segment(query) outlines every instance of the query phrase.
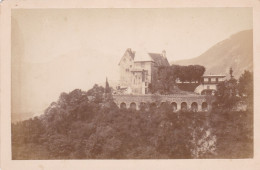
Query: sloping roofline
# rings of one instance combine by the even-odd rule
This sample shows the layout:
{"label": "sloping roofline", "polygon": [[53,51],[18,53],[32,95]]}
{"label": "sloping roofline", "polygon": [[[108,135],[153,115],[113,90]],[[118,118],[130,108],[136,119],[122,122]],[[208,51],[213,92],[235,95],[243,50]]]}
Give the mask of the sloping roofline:
{"label": "sloping roofline", "polygon": [[129,52],[132,59],[133,61],[135,57],[135,51],[131,51],[133,50],[130,48],[126,49],[126,50],[124,54],[121,58],[118,64],[119,66],[120,64],[122,61],[122,60],[127,52]]}

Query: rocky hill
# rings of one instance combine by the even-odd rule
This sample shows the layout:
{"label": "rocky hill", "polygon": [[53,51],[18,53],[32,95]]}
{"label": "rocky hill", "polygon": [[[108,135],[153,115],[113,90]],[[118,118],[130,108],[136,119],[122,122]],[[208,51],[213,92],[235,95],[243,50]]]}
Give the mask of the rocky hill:
{"label": "rocky hill", "polygon": [[195,58],[173,62],[170,64],[186,65],[197,64],[205,66],[206,70],[205,74],[220,74],[229,75],[229,68],[232,67],[234,71],[234,75],[237,79],[243,72],[245,70],[253,71],[253,30],[246,30],[237,33],[222,41],[213,46],[208,50],[199,56],[195,57]]}

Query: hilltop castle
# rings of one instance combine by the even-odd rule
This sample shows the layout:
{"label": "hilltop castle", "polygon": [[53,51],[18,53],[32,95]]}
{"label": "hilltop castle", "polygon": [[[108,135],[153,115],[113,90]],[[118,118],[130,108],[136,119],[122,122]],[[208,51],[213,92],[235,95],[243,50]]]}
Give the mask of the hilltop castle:
{"label": "hilltop castle", "polygon": [[146,94],[149,92],[148,88],[149,84],[156,80],[156,76],[157,72],[159,66],[169,66],[169,63],[166,57],[166,51],[164,50],[160,53],[138,52],[132,51],[132,49],[128,48],[125,52],[121,59],[119,63],[120,71],[120,89],[125,89],[126,93],[137,94]]}
{"label": "hilltop castle", "polygon": [[123,108],[139,109],[143,107],[148,109],[154,107],[152,106],[158,107],[162,105],[166,102],[170,103],[174,111],[182,109],[190,109],[194,111],[208,111],[211,107],[212,102],[214,98],[213,96],[199,95],[205,92],[211,92],[216,89],[217,83],[221,82],[225,76],[217,75],[203,76],[202,84],[198,88],[196,93],[179,94],[163,95],[157,95],[149,93],[149,85],[158,80],[158,68],[162,66],[170,66],[166,56],[166,51],[164,50],[160,53],[139,52],[134,51],[130,48],[126,50],[119,63],[120,73],[120,84],[117,88],[117,93],[113,94],[113,98],[118,107]]}

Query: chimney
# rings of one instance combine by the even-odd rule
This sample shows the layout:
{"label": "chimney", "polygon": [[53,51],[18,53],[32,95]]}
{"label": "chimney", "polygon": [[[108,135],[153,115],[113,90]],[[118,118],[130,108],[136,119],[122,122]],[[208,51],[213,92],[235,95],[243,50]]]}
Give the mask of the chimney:
{"label": "chimney", "polygon": [[162,52],[162,55],[165,59],[166,57],[166,51],[164,49]]}

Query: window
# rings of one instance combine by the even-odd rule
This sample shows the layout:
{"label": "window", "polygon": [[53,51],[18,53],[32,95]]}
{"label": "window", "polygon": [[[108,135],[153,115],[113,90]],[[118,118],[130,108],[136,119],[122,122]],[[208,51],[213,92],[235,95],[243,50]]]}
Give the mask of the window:
{"label": "window", "polygon": [[130,65],[130,68],[132,68],[132,65]]}
{"label": "window", "polygon": [[207,89],[210,89],[210,86],[207,86]]}
{"label": "window", "polygon": [[127,67],[126,72],[129,72],[129,69]]}

